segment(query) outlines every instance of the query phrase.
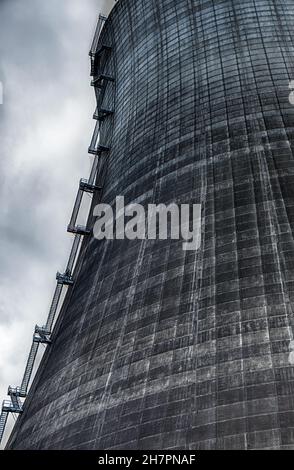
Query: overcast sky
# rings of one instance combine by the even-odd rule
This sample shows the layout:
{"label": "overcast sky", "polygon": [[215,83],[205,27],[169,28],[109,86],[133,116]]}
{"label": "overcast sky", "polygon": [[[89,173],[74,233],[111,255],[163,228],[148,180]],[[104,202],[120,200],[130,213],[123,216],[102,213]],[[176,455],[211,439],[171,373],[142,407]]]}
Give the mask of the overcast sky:
{"label": "overcast sky", "polygon": [[[3,84],[3,102],[0,106],[0,327],[0,399],[6,399],[7,385],[20,385],[32,338],[34,326],[45,322],[55,285],[55,274],[57,270],[64,270],[73,238],[66,233],[80,177],[88,177],[92,157],[86,154],[95,123],[91,118],[95,108],[94,92],[90,85],[88,52],[95,28],[97,17],[100,12],[106,13],[114,2],[110,0],[0,0],[0,80]],[[13,420],[10,416],[9,429]]]}

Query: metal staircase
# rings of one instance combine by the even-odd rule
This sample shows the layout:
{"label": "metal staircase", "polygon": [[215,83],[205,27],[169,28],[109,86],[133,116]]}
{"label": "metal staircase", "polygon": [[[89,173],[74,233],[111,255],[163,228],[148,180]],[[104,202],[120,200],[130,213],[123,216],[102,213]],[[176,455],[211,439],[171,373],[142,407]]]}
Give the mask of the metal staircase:
{"label": "metal staircase", "polygon": [[103,15],[100,14],[98,18],[97,24],[93,40],[90,51],[89,53],[90,57],[94,57],[97,53],[99,50],[98,46],[101,32],[105,22],[107,20],[107,16]]}
{"label": "metal staircase", "polygon": [[51,304],[47,320],[46,325],[45,327],[46,331],[51,331],[59,303],[62,291],[62,286],[61,284],[57,284],[55,290]]}
{"label": "metal staircase", "polygon": [[82,192],[79,188],[76,198],[72,214],[69,225],[68,227],[68,231],[72,233],[72,230],[69,230],[70,228],[74,229],[75,228],[77,219],[82,201],[83,195],[83,190]]}
{"label": "metal staircase", "polygon": [[103,43],[95,53],[90,52],[91,62],[91,75],[94,76],[98,73],[99,73],[99,70],[103,70],[107,61],[109,55],[112,49],[112,47],[111,46]]}
{"label": "metal staircase", "polygon": [[98,168],[102,154],[110,151],[109,147],[100,143],[100,129],[103,121],[114,113],[113,110],[103,107],[103,102],[107,87],[109,83],[114,82],[114,78],[103,71],[111,53],[112,47],[106,44],[99,44],[100,34],[107,17],[99,15],[96,29],[91,49],[89,53],[91,60],[91,74],[93,77],[92,84],[95,88],[95,92],[97,101],[97,107],[92,119],[97,120],[90,146],[88,150],[90,154],[94,155],[94,159],[89,178],[80,180],[77,194],[70,221],[67,231],[75,235],[65,272],[56,274],[56,285],[45,326],[40,327],[36,325],[34,330],[31,348],[28,357],[24,373],[20,387],[9,387],[8,392],[10,399],[3,401],[0,419],[0,443],[3,437],[9,413],[16,414],[21,414],[23,411],[23,404],[21,400],[26,398],[34,369],[37,355],[40,344],[46,345],[50,345],[52,341],[51,337],[58,310],[61,305],[61,298],[64,287],[71,287],[74,283],[74,271],[81,244],[82,237],[91,234],[90,230],[86,227],[77,224],[77,221],[84,193],[93,194],[97,191],[101,191],[102,187],[96,182],[99,178]]}
{"label": "metal staircase", "polygon": [[75,262],[77,258],[78,252],[80,247],[81,239],[82,239],[81,235],[77,234],[74,239],[72,247],[68,261],[67,267],[66,268],[66,272],[70,273],[70,275],[72,275],[74,268]]}
{"label": "metal staircase", "polygon": [[[90,175],[88,180],[86,179],[80,179],[79,186],[71,217],[70,222],[67,229],[68,232],[81,236],[90,235],[90,230],[85,227],[77,224],[77,220],[82,202],[84,193],[89,193],[93,194],[94,192],[103,189],[94,183],[96,179],[99,160],[99,156],[96,155],[93,163]],[[69,269],[72,271],[72,268]]]}
{"label": "metal staircase", "polygon": [[2,404],[2,411],[0,417],[0,443],[2,440],[6,425],[9,412],[10,413],[14,414],[18,414],[22,413],[22,403],[16,404],[15,405],[12,401],[4,400]]}
{"label": "metal staircase", "polygon": [[22,408],[22,404],[20,400],[20,397],[23,396],[20,389],[18,388],[14,389],[10,387],[9,386],[8,393],[8,394],[11,398],[11,402],[14,409],[20,409]]}
{"label": "metal staircase", "polygon": [[113,109],[109,109],[107,105],[107,107],[103,106],[103,102],[107,88],[108,82],[104,81],[102,85],[98,88],[99,87],[95,87],[95,91],[97,103],[97,105],[93,118],[97,120],[102,121],[109,116],[110,116],[114,113]]}
{"label": "metal staircase", "polygon": [[6,411],[4,411],[4,403],[3,401],[2,407],[2,411],[0,417],[0,443],[2,440],[3,436],[7,421],[8,416],[8,412]]}
{"label": "metal staircase", "polygon": [[26,396],[28,388],[35,361],[36,357],[38,351],[39,343],[38,341],[35,341],[35,336],[34,334],[33,340],[29,354],[27,362],[20,389],[23,395]]}

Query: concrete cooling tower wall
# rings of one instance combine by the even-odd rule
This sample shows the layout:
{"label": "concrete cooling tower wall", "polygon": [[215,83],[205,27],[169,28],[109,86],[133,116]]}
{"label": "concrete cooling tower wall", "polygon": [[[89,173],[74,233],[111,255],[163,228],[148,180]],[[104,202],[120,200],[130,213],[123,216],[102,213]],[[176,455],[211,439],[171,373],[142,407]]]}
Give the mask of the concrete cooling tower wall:
{"label": "concrete cooling tower wall", "polygon": [[[184,251],[181,240],[97,240],[91,235],[85,237],[76,269],[74,286],[70,287],[53,335],[8,445],[14,449],[294,449],[294,363],[292,359],[294,282],[294,158],[294,106],[289,103],[289,81],[294,78],[294,0],[119,0],[104,25],[98,47],[108,46],[101,83],[111,77],[102,98],[104,111],[113,107],[114,112],[102,117],[100,142],[111,150],[102,153],[97,181],[104,189],[95,195],[92,209],[100,201],[114,206],[116,196],[124,196],[126,203],[155,204],[202,204],[202,239],[200,250]],[[94,218],[90,216],[89,227],[93,227]]]}

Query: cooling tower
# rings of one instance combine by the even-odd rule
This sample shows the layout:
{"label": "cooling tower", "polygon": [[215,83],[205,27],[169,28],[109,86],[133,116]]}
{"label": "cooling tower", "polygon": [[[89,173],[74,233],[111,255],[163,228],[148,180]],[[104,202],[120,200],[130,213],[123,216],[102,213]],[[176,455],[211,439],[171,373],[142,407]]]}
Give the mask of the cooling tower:
{"label": "cooling tower", "polygon": [[[288,0],[119,0],[104,25],[92,63],[98,106],[95,116],[100,125],[99,148],[92,149],[99,162],[93,202],[86,232],[81,230],[83,240],[73,279],[43,359],[8,444],[10,449],[294,449],[294,362],[293,358],[294,258],[294,158],[294,106],[289,103],[289,81],[294,78],[294,1]],[[181,240],[96,240],[91,233],[94,224],[93,209],[100,201],[114,206],[116,196],[124,196],[126,203],[155,204],[202,204],[202,238],[200,250],[184,251]]]}

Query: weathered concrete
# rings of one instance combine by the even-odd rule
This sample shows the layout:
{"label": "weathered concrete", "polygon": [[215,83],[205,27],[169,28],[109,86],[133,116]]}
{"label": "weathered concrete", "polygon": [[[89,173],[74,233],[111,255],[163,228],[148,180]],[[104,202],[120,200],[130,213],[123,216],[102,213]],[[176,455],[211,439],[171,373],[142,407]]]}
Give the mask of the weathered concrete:
{"label": "weathered concrete", "polygon": [[107,93],[106,100],[115,101],[116,113],[104,126],[104,134],[113,130],[110,153],[105,171],[104,202],[113,202],[116,195],[125,195],[127,202],[191,202],[203,204],[203,238],[200,252],[183,253],[181,242],[97,242],[92,238],[84,242],[77,281],[67,301],[55,331],[55,340],[46,354],[21,417],[10,440],[9,447],[19,449],[160,449],[219,449],[294,448],[294,370],[290,343],[292,339],[294,283],[294,239],[293,173],[294,109],[288,101],[290,79],[294,79],[294,1],[288,0],[122,0],[115,6],[103,34],[112,41],[113,51],[108,67],[116,76],[116,85]]}

